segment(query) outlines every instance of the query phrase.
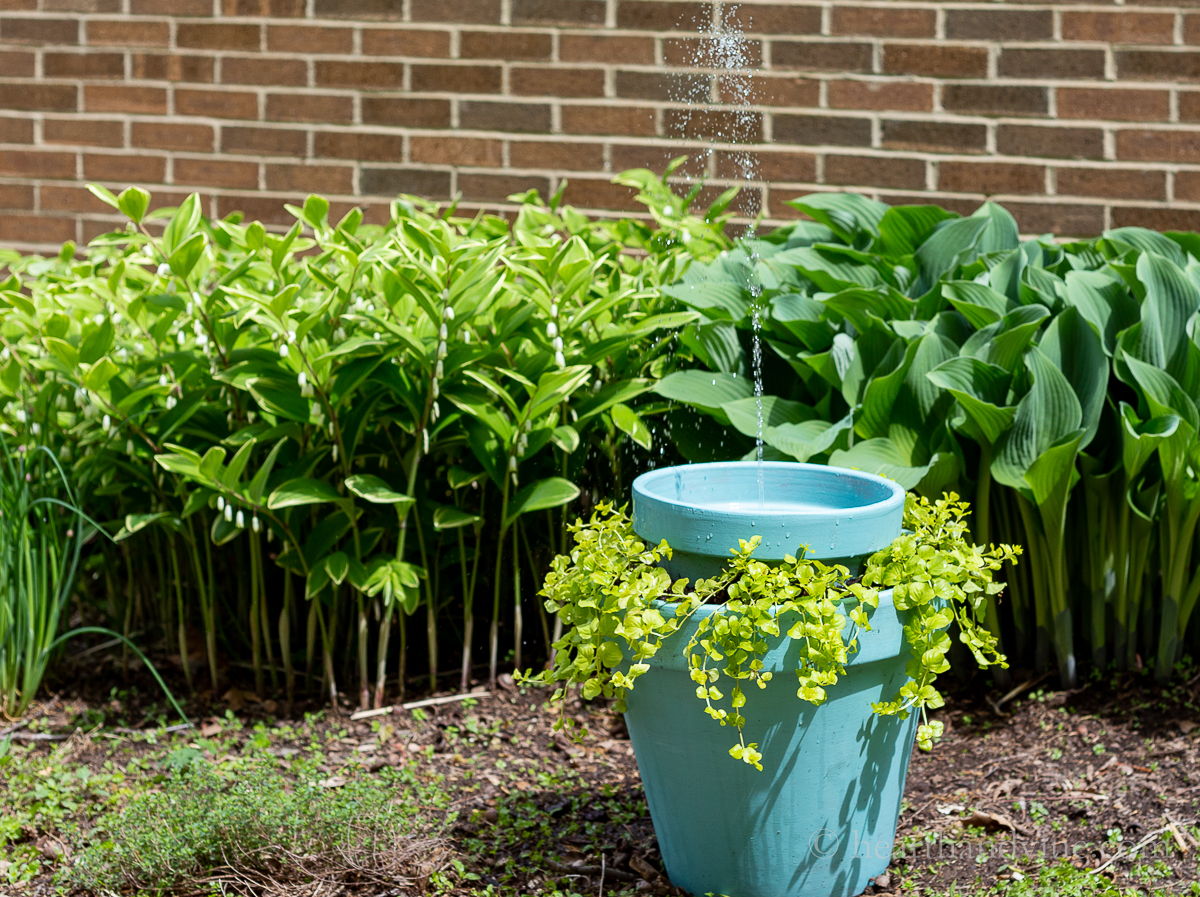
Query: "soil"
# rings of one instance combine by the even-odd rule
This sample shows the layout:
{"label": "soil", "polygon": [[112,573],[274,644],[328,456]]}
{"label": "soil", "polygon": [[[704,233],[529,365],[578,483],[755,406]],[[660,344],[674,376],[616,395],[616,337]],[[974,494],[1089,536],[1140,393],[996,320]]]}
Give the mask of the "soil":
{"label": "soil", "polygon": [[[1051,691],[1039,681],[1025,681],[1018,695],[967,687],[934,716],[946,723],[946,735],[931,753],[914,752],[892,866],[865,894],[988,893],[1059,862],[1097,871],[1118,886],[1182,891],[1198,880],[1200,805],[1200,676],[1165,690],[1132,673],[1073,692]],[[339,735],[321,770],[334,775],[370,775],[386,767],[419,762],[441,777],[452,801],[445,829],[448,894],[475,894],[492,885],[502,893],[680,893],[666,880],[624,722],[601,702],[569,702],[565,713],[588,732],[579,745],[550,731],[558,710],[547,705],[548,693],[524,691],[502,676],[502,687],[471,699],[355,721],[326,713],[316,726]],[[60,697],[46,705],[34,739],[27,729],[10,733],[38,751],[55,749],[52,732],[69,732],[104,709],[110,738],[141,717],[138,698],[105,701],[95,694]],[[243,722],[239,738],[251,737],[251,723],[279,717],[280,706],[235,688],[188,706],[204,715],[199,730],[209,736],[229,727],[226,708]],[[104,755],[84,748],[74,753],[75,763]],[[148,680],[137,693],[153,694]],[[184,743],[196,734],[178,733]]]}

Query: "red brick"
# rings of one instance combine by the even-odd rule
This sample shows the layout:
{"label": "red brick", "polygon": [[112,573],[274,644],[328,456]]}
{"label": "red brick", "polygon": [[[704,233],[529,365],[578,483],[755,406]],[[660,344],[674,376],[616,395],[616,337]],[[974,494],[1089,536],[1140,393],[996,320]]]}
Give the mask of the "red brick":
{"label": "red brick", "polygon": [[375,62],[327,61],[318,61],[315,65],[315,83],[324,86],[373,89],[394,89],[403,87],[404,77],[404,65],[397,63]]}
{"label": "red brick", "polygon": [[167,110],[167,97],[165,89],[160,88],[120,85],[84,85],[84,106],[87,112],[121,112],[137,114],[165,114]]}
{"label": "red brick", "polygon": [[181,48],[229,51],[255,51],[260,48],[261,30],[259,25],[220,23],[179,23],[176,32],[176,46]]}
{"label": "red brick", "polygon": [[78,89],[73,85],[66,85],[35,83],[20,84],[19,89],[7,89],[3,102],[3,107],[9,110],[34,111],[50,111],[73,112],[78,108]]}
{"label": "red brick", "polygon": [[885,44],[882,70],[887,74],[910,74],[951,78],[981,78],[987,75],[987,49],[980,47],[941,46],[925,43],[921,44]]}
{"label": "red brick", "polygon": [[943,108],[949,112],[1015,116],[1030,115],[1046,115],[1049,110],[1048,88],[1040,86],[1005,85],[995,84],[961,84],[951,83],[944,86],[942,98]]}
{"label": "red brick", "polygon": [[213,58],[199,55],[182,55],[135,53],[131,55],[132,77],[138,80],[162,80],[174,82],[187,82],[212,83],[214,76],[214,63]]}
{"label": "red brick", "polygon": [[871,72],[873,65],[873,49],[871,44],[863,42],[815,42],[773,41],[772,46],[772,64],[773,68],[814,71],[849,72]]}
{"label": "red brick", "polygon": [[266,164],[266,182],[268,190],[302,193],[314,192],[319,193],[348,194],[353,192],[353,168],[349,166],[278,164]]}
{"label": "red brick", "polygon": [[1167,90],[1107,88],[1059,88],[1056,93],[1057,117],[1064,119],[1084,119],[1130,121],[1167,121],[1170,114],[1170,96]]}
{"label": "red brick", "polygon": [[1181,122],[1200,122],[1200,91],[1178,91],[1179,118]]}
{"label": "red brick", "polygon": [[1161,171],[1134,170],[1106,167],[1102,168],[1057,168],[1055,174],[1056,194],[1063,196],[1100,197],[1123,199],[1166,200],[1166,174]]}
{"label": "red brick", "polygon": [[1200,132],[1193,130],[1173,130],[1123,129],[1118,131],[1116,137],[1117,158],[1122,160],[1137,161],[1155,161],[1195,163],[1200,162]]}
{"label": "red brick", "polygon": [[29,119],[21,119],[10,116],[0,117],[0,143],[7,144],[32,144],[34,137],[33,121]]}
{"label": "red brick", "polygon": [[657,112],[653,107],[570,105],[563,105],[561,110],[562,130],[570,134],[599,134],[625,136],[654,136],[657,131]]}
{"label": "red brick", "polygon": [[467,201],[481,201],[504,202],[509,195],[526,192],[531,189],[538,190],[543,197],[549,197],[549,178],[529,175],[460,173],[457,182],[458,190]]}
{"label": "red brick", "polygon": [[234,161],[229,159],[176,157],[173,162],[173,182],[178,185],[223,188],[257,189],[259,164],[252,162]]}
{"label": "red brick", "polygon": [[891,156],[849,156],[827,155],[825,159],[825,183],[842,186],[881,187],[904,189],[922,189],[926,182],[926,165],[923,160]]}
{"label": "red brick", "polygon": [[124,55],[119,53],[54,53],[46,52],[43,57],[43,68],[44,76],[50,78],[109,79],[124,77]]}
{"label": "red brick", "polygon": [[244,120],[254,120],[258,118],[258,98],[256,94],[248,92],[176,88],[174,96],[176,114],[183,115]]}
{"label": "red brick", "polygon": [[986,149],[986,127],[980,124],[957,122],[935,122],[920,120],[883,119],[882,124],[882,143],[885,148],[961,153],[982,152]]}
{"label": "red brick", "polygon": [[1200,52],[1192,51],[1134,50],[1117,50],[1115,53],[1118,77],[1122,79],[1160,80],[1170,82],[1182,80],[1200,80]]}
{"label": "red brick", "polygon": [[700,180],[708,177],[708,158],[711,152],[709,149],[683,148],[673,141],[667,144],[655,143],[614,144],[610,151],[612,170],[618,172],[636,168],[645,168],[661,173],[670,162],[686,154],[687,159],[675,172],[673,176]]}
{"label": "red brick", "polygon": [[923,112],[933,111],[933,88],[931,84],[905,81],[830,80],[828,84],[828,103],[833,108]]}
{"label": "red brick", "polygon": [[0,208],[8,210],[31,210],[33,206],[33,187],[28,185],[8,184],[0,184]]}
{"label": "red brick", "polygon": [[759,67],[762,63],[762,45],[761,41],[744,39],[737,41],[699,37],[667,38],[663,43],[663,59],[668,66],[711,68],[733,70]]}
{"label": "red brick", "polygon": [[31,52],[0,51],[0,77],[30,77],[34,75],[36,58],[35,54]]}
{"label": "red brick", "polygon": [[230,153],[270,156],[303,156],[306,150],[307,140],[305,132],[298,130],[234,126],[226,126],[221,129],[221,148],[223,152]]}
{"label": "red brick", "polygon": [[590,26],[604,26],[606,11],[606,0],[513,0],[512,20],[516,24],[533,24]]}
{"label": "red brick", "polygon": [[802,145],[871,146],[871,121],[866,118],[844,117],[814,114],[810,115],[790,115],[776,114],[773,123],[774,139],[778,142]]}
{"label": "red brick", "polygon": [[460,100],[459,105],[459,122],[461,129],[492,130],[512,132],[545,132],[550,130],[551,117],[550,106],[542,104],[472,101]]}
{"label": "red brick", "polygon": [[459,137],[455,136],[438,136],[432,137],[412,136],[410,143],[411,162],[477,167],[501,167],[503,163],[503,141],[496,139]]}
{"label": "red brick", "polygon": [[285,52],[303,54],[348,54],[353,52],[353,31],[349,28],[320,27],[291,25],[270,25],[267,29],[267,49],[273,52]]}
{"label": "red brick", "polygon": [[735,105],[760,105],[771,106],[816,107],[819,101],[820,82],[814,79],[784,75],[780,77],[768,76],[740,76],[718,77],[717,85],[719,101]]}
{"label": "red brick", "polygon": [[211,17],[213,9],[212,0],[130,0],[130,12],[135,15],[147,15],[181,17]]}
{"label": "red brick", "polygon": [[131,183],[161,183],[165,181],[166,157],[141,154],[84,154],[84,175],[86,179],[122,183],[127,185]]}
{"label": "red brick", "polygon": [[228,195],[222,194],[217,196],[217,213],[221,218],[236,212],[242,213],[244,221],[258,221],[268,226],[277,225],[282,229],[295,223],[295,219],[284,207],[284,200],[278,198],[260,195]]}
{"label": "red brick", "polygon": [[837,7],[832,9],[832,34],[865,35],[890,38],[931,38],[935,36],[936,12],[931,9],[864,7]]}
{"label": "red brick", "polygon": [[[685,108],[679,109],[672,108],[663,110],[663,130],[668,136],[689,139],[715,140],[724,143],[761,143],[763,130],[762,113],[750,110],[718,110]],[[777,138],[780,125],[778,115],[776,121]]]}
{"label": "red brick", "polygon": [[1180,171],[1175,174],[1174,189],[1174,197],[1177,201],[1200,202],[1200,171]]}
{"label": "red brick", "polygon": [[677,102],[694,102],[701,103],[707,101],[711,87],[711,77],[706,74],[674,73],[655,71],[629,71],[621,70],[616,73],[616,92],[619,97]]}
{"label": "red brick", "polygon": [[470,65],[414,64],[411,68],[411,82],[413,91],[447,91],[465,93],[499,93],[501,89],[501,70],[498,66]]}
{"label": "red brick", "polygon": [[450,33],[446,31],[426,29],[386,28],[364,28],[361,33],[362,51],[365,56],[392,56],[444,58],[450,56]]}
{"label": "red brick", "polygon": [[634,211],[645,211],[645,206],[637,202],[636,193],[633,189],[613,183],[607,179],[581,178],[571,177],[568,182],[564,195],[565,201],[576,207],[612,210],[629,212]]}
{"label": "red brick", "polygon": [[306,86],[308,82],[308,71],[307,64],[301,60],[274,58],[268,63],[262,58],[250,58],[224,57],[221,62],[221,82],[225,84],[296,86]]}
{"label": "red brick", "polygon": [[74,218],[70,218],[36,215],[21,215],[12,214],[0,216],[0,241],[7,243],[32,244],[56,244],[76,239],[76,226]]}
{"label": "red brick", "polygon": [[140,47],[165,47],[169,45],[170,35],[169,24],[163,21],[104,20],[90,19],[86,21],[86,42],[93,46]]}
{"label": "red brick", "polygon": [[1053,37],[1053,14],[1051,10],[987,9],[972,8],[968,9],[951,9],[946,11],[945,35],[952,40],[1023,41],[1047,40]]}
{"label": "red brick", "polygon": [[1002,124],[997,130],[997,149],[1001,154],[1032,157],[1103,159],[1103,134],[1099,128],[1079,127],[1030,126]]}
{"label": "red brick", "polygon": [[1056,47],[1052,49],[1010,48],[1006,47],[1001,50],[997,73],[1003,77],[1025,78],[1102,79],[1105,73],[1105,51],[1098,49],[1065,50]]}
{"label": "red brick", "polygon": [[1161,231],[1163,230],[1200,231],[1200,210],[1193,210],[1173,208],[1137,207],[1113,207],[1112,212],[1112,227],[1142,227]]}
{"label": "red brick", "polygon": [[404,139],[401,135],[366,133],[359,131],[319,131],[314,136],[314,155],[318,157],[346,159],[360,161],[378,161],[385,162],[402,160],[404,153]]}
{"label": "red brick", "polygon": [[284,18],[301,18],[305,16],[305,0],[223,0],[222,7],[225,16],[246,16]]}
{"label": "red brick", "polygon": [[0,175],[12,177],[74,179],[76,170],[76,153],[54,152],[27,150],[5,150],[0,156]]}
{"label": "red brick", "polygon": [[1093,237],[1104,230],[1104,207],[1098,204],[1073,204],[1056,201],[1034,203],[1006,200],[1003,206],[1015,216],[1021,233],[1032,234],[1048,233],[1062,237]]}
{"label": "red brick", "polygon": [[770,182],[799,183],[813,183],[816,178],[816,154],[793,150],[789,151],[758,150],[753,152],[715,152],[714,161],[717,177],[735,179],[745,177],[749,171],[752,179],[760,179]]}
{"label": "red brick", "polygon": [[364,167],[360,176],[360,192],[369,195],[395,195],[407,193],[440,199],[448,198],[450,189],[450,173],[446,171],[436,171],[403,167],[381,168],[368,168]]}
{"label": "red brick", "polygon": [[1123,11],[1118,12],[1078,11],[1067,10],[1063,12],[1062,27],[1063,40],[1115,43],[1173,44],[1174,40],[1174,13],[1133,12]]}
{"label": "red brick", "polygon": [[[604,148],[602,144],[591,143],[552,141],[512,141],[509,145],[510,164],[514,167],[540,170],[551,169],[590,172],[598,172],[604,170]],[[415,159],[415,142],[414,138],[414,155]]]}
{"label": "red brick", "polygon": [[362,101],[362,118],[364,123],[369,124],[421,128],[444,128],[450,126],[450,102],[444,99],[425,99],[401,97],[379,97],[363,96]]}
{"label": "red brick", "polygon": [[88,119],[73,117],[62,119],[44,119],[42,127],[42,136],[45,143],[75,146],[98,146],[118,148],[124,146],[124,124],[120,121]]}
{"label": "red brick", "polygon": [[697,2],[678,2],[678,0],[619,0],[617,10],[617,28],[648,29],[662,31],[673,31],[681,27],[696,30],[701,26],[707,26],[712,20],[712,8],[710,4]]}
{"label": "red brick", "polygon": [[199,152],[211,151],[213,147],[213,129],[210,125],[161,122],[134,122],[131,126],[130,142],[132,147]]}
{"label": "red brick", "polygon": [[0,40],[8,44],[19,43],[41,45],[75,45],[79,43],[79,20],[63,18],[27,18],[5,17],[0,21]]}
{"label": "red brick", "polygon": [[511,94],[522,96],[587,97],[600,97],[604,95],[605,85],[605,72],[601,69],[587,69],[543,66],[512,66],[509,71],[509,85]]}
{"label": "red brick", "polygon": [[784,35],[796,35],[819,34],[821,30],[821,10],[819,6],[811,5],[799,6],[788,4],[737,3],[724,5],[724,23],[727,30],[735,31]]}
{"label": "red brick", "polygon": [[265,119],[269,121],[282,121],[349,124],[353,121],[354,107],[354,98],[349,95],[327,95],[307,93],[303,94],[268,94]]}
{"label": "red brick", "polygon": [[0,0],[0,11],[11,12],[36,12],[38,8],[38,0]]}
{"label": "red brick", "polygon": [[460,57],[467,59],[495,59],[507,61],[522,60],[550,60],[552,52],[552,38],[549,33],[512,31],[504,32],[487,32],[465,31],[460,34]]}
{"label": "red brick", "polygon": [[412,5],[411,16],[413,22],[450,22],[472,24],[499,24],[501,16],[501,0],[411,0]]}
{"label": "red brick", "polygon": [[1187,44],[1196,44],[1200,43],[1200,14],[1193,14],[1184,16],[1184,39]]}
{"label": "red brick", "polygon": [[559,59],[564,62],[593,62],[639,64],[652,64],[655,60],[653,38],[636,36],[593,34],[561,34],[559,40]]}
{"label": "red brick", "polygon": [[1003,162],[967,162],[941,161],[938,165],[938,189],[961,193],[1004,194],[1039,194],[1045,192],[1045,168],[1041,166],[1016,164]]}

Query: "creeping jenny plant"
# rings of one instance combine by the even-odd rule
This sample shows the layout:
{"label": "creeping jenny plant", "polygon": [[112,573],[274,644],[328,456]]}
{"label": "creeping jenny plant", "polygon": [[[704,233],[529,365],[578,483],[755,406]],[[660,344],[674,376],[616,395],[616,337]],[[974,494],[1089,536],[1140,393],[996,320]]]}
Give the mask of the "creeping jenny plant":
{"label": "creeping jenny plant", "polygon": [[[799,642],[797,697],[818,706],[858,650],[860,633],[870,633],[870,610],[878,607],[880,591],[891,588],[911,653],[906,669],[908,680],[891,700],[872,704],[876,713],[904,718],[914,711],[923,713],[917,744],[926,751],[942,733],[942,723],[927,721],[926,711],[944,704],[933,682],[949,668],[950,624],[957,622],[959,636],[981,666],[1008,665],[983,621],[988,599],[1003,589],[992,577],[1005,561],[1014,562],[1021,549],[1007,545],[984,547],[967,542],[968,505],[952,493],[935,502],[909,494],[905,511],[905,533],[868,559],[862,578],[852,578],[847,567],[791,557],[775,567],[752,558],[761,537],[742,541],[721,573],[710,579],[672,579],[658,563],[672,554],[666,541],[650,547],[637,537],[624,510],[601,504],[588,523],[577,521],[571,529],[575,543],[570,555],[556,557],[543,589],[547,611],[560,614],[567,631],[557,644],[552,668],[527,681],[579,685],[585,698],[616,697],[618,711],[623,711],[625,692],[650,668],[647,662],[705,604],[721,605],[713,614],[701,617],[683,650],[705,712],[722,725],[738,729],[738,740],[729,754],[761,770],[759,744],[745,742],[743,712],[750,683],[762,689],[773,678],[762,659],[783,637]],[[569,728],[571,721],[562,716],[555,728]],[[720,686],[727,679],[728,702]]]}

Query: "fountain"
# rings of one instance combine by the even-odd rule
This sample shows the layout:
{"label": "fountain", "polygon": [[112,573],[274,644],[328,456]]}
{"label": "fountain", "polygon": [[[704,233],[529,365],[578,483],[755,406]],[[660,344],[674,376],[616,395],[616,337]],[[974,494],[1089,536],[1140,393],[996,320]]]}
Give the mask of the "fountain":
{"label": "fountain", "polygon": [[[848,897],[859,893],[889,865],[917,718],[876,717],[870,703],[890,700],[907,678],[902,615],[895,610],[888,590],[870,617],[871,630],[823,705],[815,707],[796,697],[797,641],[783,637],[763,659],[775,678],[746,705],[747,728],[761,744],[763,772],[729,759],[727,731],[696,709],[695,689],[682,648],[691,637],[700,616],[720,612],[720,606],[707,605],[664,644],[627,698],[627,723],[666,869],[674,884],[694,894],[726,894],[741,897]],[[768,499],[760,505],[756,494],[757,464],[726,462],[657,469],[634,481],[633,526],[648,543],[666,539],[675,549],[668,568],[673,577],[709,577],[718,571],[740,539],[763,536],[755,558],[778,563],[790,553],[857,568],[866,556],[890,544],[901,532],[905,493],[896,483],[874,475],[810,464],[762,462],[761,473]]]}

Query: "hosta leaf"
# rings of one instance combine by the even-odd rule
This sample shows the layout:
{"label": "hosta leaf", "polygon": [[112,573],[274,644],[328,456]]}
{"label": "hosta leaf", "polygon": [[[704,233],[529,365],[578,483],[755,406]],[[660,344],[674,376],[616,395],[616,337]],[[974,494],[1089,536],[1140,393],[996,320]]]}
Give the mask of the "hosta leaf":
{"label": "hosta leaf", "polygon": [[855,469],[884,476],[894,480],[907,490],[915,489],[937,460],[937,455],[926,464],[915,464],[906,453],[887,437],[878,437],[859,442],[847,450],[836,450],[830,455],[829,466]]}
{"label": "hosta leaf", "polygon": [[861,232],[873,237],[879,233],[880,224],[888,210],[887,205],[858,194],[846,193],[819,193],[788,201],[787,204],[797,209],[814,220],[829,227],[838,237],[848,244],[853,245]]}
{"label": "hosta leaf", "polygon": [[725,373],[690,370],[672,373],[658,383],[654,391],[664,397],[690,405],[714,417],[724,424],[729,424],[729,419],[722,408],[725,403],[753,396],[753,385],[747,378]]}
{"label": "hosta leaf", "polygon": [[637,444],[648,450],[651,448],[652,440],[650,432],[641,418],[634,410],[623,404],[615,404],[610,411],[613,422],[617,429],[626,434]]}
{"label": "hosta leaf", "polygon": [[993,469],[997,481],[1018,489],[1026,485],[1025,474],[1037,459],[1047,450],[1080,429],[1082,410],[1071,384],[1055,364],[1036,346],[1026,354],[1025,364],[1034,381],[1029,391],[1018,404],[1012,427],[1001,436]]}
{"label": "hosta leaf", "polygon": [[942,289],[943,296],[978,330],[1000,320],[1008,312],[1008,299],[987,285],[970,281],[951,281],[943,284]]}
{"label": "hosta leaf", "polygon": [[756,437],[767,428],[790,424],[796,424],[810,420],[817,415],[814,409],[801,403],[790,401],[774,395],[764,395],[760,397],[753,396],[724,403],[722,407],[732,425],[740,432],[751,437]]}
{"label": "hosta leaf", "polygon": [[934,205],[912,205],[910,206],[895,206],[888,209],[879,222],[880,247],[887,255],[892,257],[912,255],[942,221],[960,217],[956,214]]}
{"label": "hosta leaf", "polygon": [[736,322],[742,321],[746,316],[750,306],[750,298],[740,283],[713,281],[701,281],[703,282],[680,284],[663,288],[662,292],[705,314],[708,318]]}

